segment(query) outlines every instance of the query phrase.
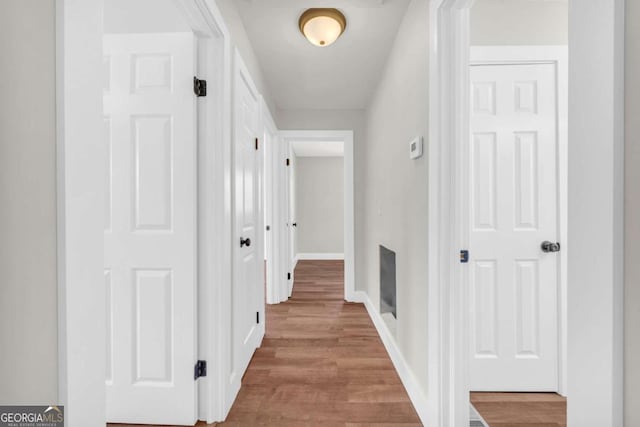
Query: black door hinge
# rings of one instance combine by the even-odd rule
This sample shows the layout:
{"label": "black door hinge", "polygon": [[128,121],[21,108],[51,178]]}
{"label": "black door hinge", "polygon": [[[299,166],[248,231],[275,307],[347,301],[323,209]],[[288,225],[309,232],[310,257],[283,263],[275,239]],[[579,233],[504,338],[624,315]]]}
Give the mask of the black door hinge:
{"label": "black door hinge", "polygon": [[255,150],[259,150],[259,139],[257,138],[255,138]]}
{"label": "black door hinge", "polygon": [[259,324],[260,322],[260,313],[258,312],[256,312],[256,323]]}
{"label": "black door hinge", "polygon": [[469,259],[469,251],[467,250],[461,250],[460,253],[460,262],[463,263],[468,263]]}
{"label": "black door hinge", "polygon": [[203,97],[207,95],[207,84],[206,80],[201,80],[196,77],[193,78],[194,86],[194,93],[199,97]]}
{"label": "black door hinge", "polygon": [[291,274],[289,271],[287,274],[287,280],[291,280]]}
{"label": "black door hinge", "polygon": [[290,166],[290,160],[288,157],[286,160],[286,166]]}
{"label": "black door hinge", "polygon": [[205,377],[207,374],[207,362],[202,360],[198,360],[195,366],[194,373],[194,380],[196,380],[201,377]]}

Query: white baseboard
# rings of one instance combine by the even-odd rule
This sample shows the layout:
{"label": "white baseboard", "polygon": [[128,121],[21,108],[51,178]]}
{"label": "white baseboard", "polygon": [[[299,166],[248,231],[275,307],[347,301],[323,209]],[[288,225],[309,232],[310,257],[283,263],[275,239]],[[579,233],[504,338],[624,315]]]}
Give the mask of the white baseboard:
{"label": "white baseboard", "polygon": [[362,291],[356,291],[353,296],[353,302],[363,302],[375,326],[401,380],[412,402],[423,425],[427,425],[427,418],[428,406],[427,399],[420,387],[417,380],[408,365],[396,343],[395,339],[391,334],[386,324],[366,293]]}
{"label": "white baseboard", "polygon": [[344,260],[344,253],[298,253],[296,256],[296,260]]}

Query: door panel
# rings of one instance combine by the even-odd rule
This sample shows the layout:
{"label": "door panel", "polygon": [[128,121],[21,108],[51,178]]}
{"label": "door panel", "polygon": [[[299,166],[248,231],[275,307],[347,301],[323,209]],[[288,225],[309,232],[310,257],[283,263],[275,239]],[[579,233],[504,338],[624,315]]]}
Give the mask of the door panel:
{"label": "door panel", "polygon": [[237,69],[235,91],[236,107],[235,122],[235,152],[235,235],[233,240],[235,255],[235,279],[233,289],[233,339],[232,376],[237,382],[245,371],[254,352],[261,342],[264,329],[259,327],[257,313],[263,312],[260,305],[264,305],[264,269],[261,250],[264,236],[260,224],[262,212],[260,208],[260,153],[255,146],[255,140],[259,134],[259,96],[246,71],[243,66]]}
{"label": "door panel", "polygon": [[194,35],[188,33],[171,34],[109,35],[104,38],[105,65],[109,75],[104,94],[105,125],[108,130],[108,147],[107,204],[105,222],[105,284],[107,295],[107,418],[109,422],[158,424],[194,424],[196,420],[196,393],[194,377],[196,354],[196,169],[195,97],[192,89],[195,55]]}
{"label": "door panel", "polygon": [[297,240],[296,235],[297,227],[293,225],[297,223],[296,214],[296,176],[297,160],[294,152],[290,144],[286,148],[289,161],[289,167],[287,167],[287,199],[288,219],[287,226],[289,237],[289,255],[287,259],[287,266],[290,277],[288,284],[288,297],[292,295],[293,288],[295,281],[295,273],[297,250]]}
{"label": "door panel", "polygon": [[471,195],[470,236],[471,267],[470,271],[472,336],[471,389],[477,391],[556,391],[558,387],[558,254],[542,252],[540,245],[545,240],[556,242],[559,235],[557,196],[557,115],[555,66],[551,64],[529,65],[479,65],[471,67],[471,106],[470,183]]}

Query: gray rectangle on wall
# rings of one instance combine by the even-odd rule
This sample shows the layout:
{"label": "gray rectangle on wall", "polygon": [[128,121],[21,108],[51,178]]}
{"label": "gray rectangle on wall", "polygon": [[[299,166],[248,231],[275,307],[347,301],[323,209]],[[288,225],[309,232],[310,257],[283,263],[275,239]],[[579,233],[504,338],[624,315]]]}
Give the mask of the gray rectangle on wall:
{"label": "gray rectangle on wall", "polygon": [[396,312],[396,253],[381,245],[380,246],[380,313],[392,313],[395,319],[397,317]]}

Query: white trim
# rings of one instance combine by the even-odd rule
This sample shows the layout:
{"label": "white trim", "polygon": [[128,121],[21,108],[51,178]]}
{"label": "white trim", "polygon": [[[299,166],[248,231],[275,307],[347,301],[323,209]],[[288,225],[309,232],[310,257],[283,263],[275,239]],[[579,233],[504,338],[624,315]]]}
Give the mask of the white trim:
{"label": "white trim", "polygon": [[265,235],[266,287],[266,304],[276,304],[285,300],[280,291],[285,285],[286,273],[281,271],[280,254],[278,250],[281,244],[280,238],[281,213],[282,206],[279,202],[279,192],[281,188],[277,186],[280,163],[278,154],[279,150],[279,131],[264,99],[262,99],[261,106],[262,123],[264,128],[261,144],[264,151],[263,185],[264,189],[263,206],[265,213],[265,224],[270,227],[270,231],[265,231],[266,226],[262,228]]}
{"label": "white trim", "polygon": [[469,12],[474,0],[435,0],[430,3],[430,52],[429,104],[428,181],[429,191],[428,214],[429,221],[428,252],[429,277],[428,282],[428,398],[427,421],[430,426],[469,426],[469,395],[468,391],[469,343],[465,337],[466,327],[469,321],[467,296],[460,286],[455,286],[466,275],[466,270],[459,267],[459,250],[463,247],[461,221],[456,217],[465,201],[455,193],[458,182],[465,179],[465,168],[460,167],[465,158],[464,152],[460,153],[460,143],[468,134],[468,113],[461,100],[468,99]]}
{"label": "white trim", "polygon": [[[557,150],[558,180],[557,184],[558,204],[558,240],[562,246],[558,274],[558,350],[558,393],[566,397],[567,344],[567,265],[569,246],[567,238],[568,212],[568,181],[568,46],[471,46],[470,51],[470,65],[495,64],[530,64],[549,63],[554,65],[556,69],[557,89],[557,116],[558,124],[557,135],[558,145]],[[466,181],[461,190],[464,198],[469,198],[471,194]],[[463,216],[465,221],[469,221],[468,211]]]}
{"label": "white trim", "polygon": [[624,0],[596,1],[576,1],[571,2],[569,10],[569,163],[568,198],[570,219],[568,233],[571,244],[568,265],[568,366],[568,394],[567,421],[569,426],[623,426],[623,333],[624,187],[624,39],[625,30]]}
{"label": "white trim", "polygon": [[198,337],[198,357],[208,361],[208,375],[198,380],[198,418],[209,423],[224,420],[230,409],[228,404],[230,391],[227,382],[230,363],[228,352],[223,349],[232,342],[228,327],[230,323],[231,277],[231,258],[229,247],[231,240],[231,59],[230,36],[215,2],[211,0],[174,0],[184,11],[198,39],[199,50],[198,71],[208,82],[208,96],[199,100],[198,177]]}
{"label": "white trim", "polygon": [[[104,162],[102,92],[102,69],[103,0],[56,0],[57,116],[58,272],[59,402],[66,406],[66,420],[68,426],[104,426],[105,422],[105,323],[105,293],[95,291],[103,285],[103,190]],[[205,100],[207,126],[199,128],[199,136],[208,139],[215,138],[216,142],[201,152],[211,170],[199,174],[200,186],[209,182],[210,199],[199,199],[200,213],[206,212],[211,214],[209,223],[199,221],[200,233],[216,237],[211,245],[199,244],[199,250],[210,251],[215,262],[206,270],[199,267],[201,302],[199,313],[199,353],[211,361],[210,376],[200,380],[199,389],[199,416],[210,422],[222,420],[230,408],[224,406],[223,397],[227,392],[221,379],[228,364],[225,350],[230,343],[226,329],[230,294],[226,286],[230,286],[230,264],[227,260],[230,224],[230,159],[230,72],[229,37],[214,0],[177,0],[176,4],[181,6],[200,42],[208,38],[200,52],[206,51],[206,63],[199,64],[200,70],[207,70],[210,92],[217,95],[217,100]]]}
{"label": "white trim", "polygon": [[288,279],[287,293],[287,297],[291,297],[293,290],[293,286],[295,282],[295,265],[297,265],[295,258],[295,254],[297,250],[297,227],[292,224],[296,224],[297,210],[297,159],[290,143],[283,141],[282,145],[286,153],[289,167],[285,168],[286,177],[285,182],[287,194],[285,202],[287,211],[286,222],[287,247],[288,249],[287,258],[285,262]]}
{"label": "white trim", "polygon": [[355,293],[355,210],[354,187],[355,183],[354,166],[354,160],[353,131],[328,131],[324,130],[312,131],[286,130],[288,131],[280,131],[282,141],[288,145],[290,141],[294,140],[323,141],[331,141],[336,140],[344,142],[344,256],[345,264],[344,268],[345,298],[346,301],[353,301]]}
{"label": "white trim", "polygon": [[103,192],[106,150],[103,141],[102,79],[95,77],[103,74],[102,41],[103,29],[102,0],[56,0],[56,33],[57,195],[58,347],[58,402],[65,406],[66,425],[72,427],[103,427],[105,423],[105,405],[106,315],[103,270],[103,225],[104,201]]}
{"label": "white trim", "polygon": [[295,258],[296,264],[298,260],[344,260],[344,253],[298,253]]}
{"label": "white trim", "polygon": [[385,347],[396,370],[423,425],[432,425],[428,423],[428,402],[417,379],[403,356],[401,351],[398,347],[395,339],[389,330],[387,325],[366,293],[362,291],[356,291],[353,295],[353,302],[359,302],[364,304],[371,319]]}
{"label": "white trim", "polygon": [[[572,248],[568,262],[568,364],[567,391],[569,396],[568,425],[573,426],[622,426],[623,343],[622,338],[623,316],[623,90],[624,0],[605,2],[573,2],[569,10],[570,27],[569,55],[570,59],[569,116],[575,118],[569,125],[569,155],[568,202],[570,219],[568,234]],[[468,426],[468,291],[464,286],[467,268],[456,262],[457,251],[464,246],[464,224],[459,214],[466,207],[460,195],[460,183],[466,181],[464,142],[468,136],[469,94],[468,86],[469,10],[474,0],[437,0],[431,3],[430,87],[429,196],[429,314],[428,323],[429,423],[441,426]],[[602,58],[594,64],[593,57]]]}

